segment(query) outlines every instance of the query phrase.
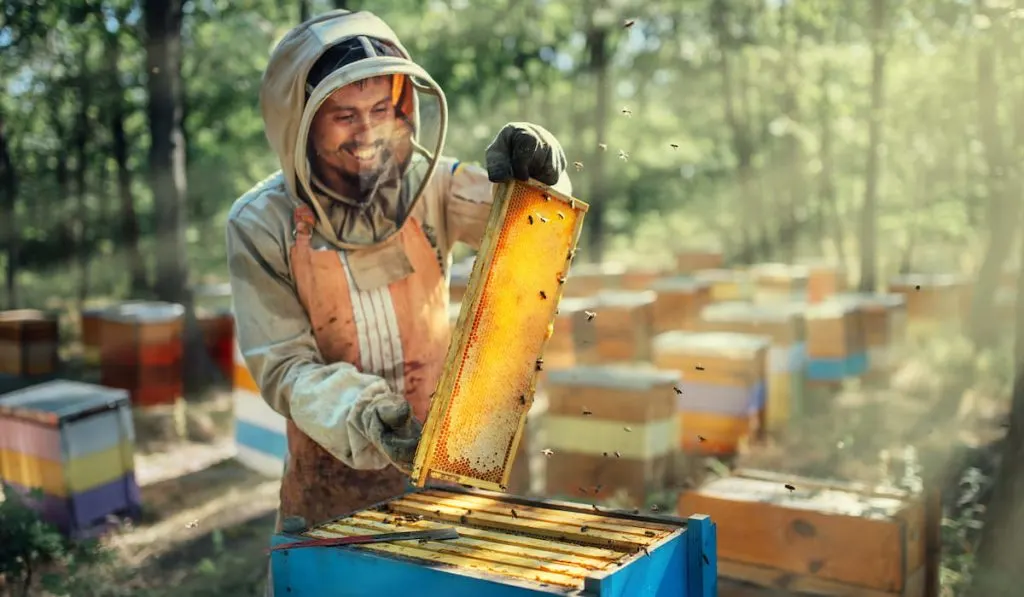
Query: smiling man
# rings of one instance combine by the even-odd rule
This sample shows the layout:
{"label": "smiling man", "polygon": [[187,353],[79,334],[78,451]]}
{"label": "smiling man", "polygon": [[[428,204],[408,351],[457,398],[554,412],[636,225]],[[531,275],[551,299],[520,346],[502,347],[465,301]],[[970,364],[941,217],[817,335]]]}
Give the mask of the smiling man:
{"label": "smiling man", "polygon": [[274,51],[264,74],[260,100],[268,138],[280,160],[281,170],[246,193],[232,206],[227,223],[228,256],[239,344],[246,363],[267,402],[287,420],[289,454],[282,483],[279,522],[288,517],[312,525],[404,493],[423,420],[442,368],[450,335],[447,313],[449,266],[455,241],[479,247],[490,211],[492,182],[532,178],[571,194],[562,149],[548,131],[529,123],[512,123],[502,128],[486,151],[486,170],[443,156],[448,110],[441,89],[410,57],[393,32],[380,19],[367,12],[334,11],[305,22],[287,34]]}

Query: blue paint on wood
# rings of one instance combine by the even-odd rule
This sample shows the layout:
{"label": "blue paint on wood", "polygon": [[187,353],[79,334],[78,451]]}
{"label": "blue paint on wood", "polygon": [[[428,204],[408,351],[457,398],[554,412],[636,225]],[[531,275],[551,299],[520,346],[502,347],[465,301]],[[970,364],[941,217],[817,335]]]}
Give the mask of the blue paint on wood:
{"label": "blue paint on wood", "polygon": [[237,443],[280,460],[285,459],[287,454],[287,439],[285,435],[265,428],[259,425],[236,419],[236,424],[235,438]]}
{"label": "blue paint on wood", "polygon": [[[126,429],[119,408],[100,413],[74,421],[63,426],[63,432],[66,449],[65,459],[76,459],[94,453],[103,451],[120,444],[126,440],[133,441],[133,433]],[[129,410],[124,406],[125,411]]]}
{"label": "blue paint on wood", "polygon": [[687,535],[688,531],[683,531],[653,549],[648,550],[648,556],[642,552],[635,558],[596,582],[588,582],[586,595],[600,597],[689,597],[686,591],[688,568],[685,564],[688,556]]}
{"label": "blue paint on wood", "polygon": [[690,597],[717,597],[717,546],[716,527],[708,515],[693,515],[688,518],[687,534],[686,532],[688,554],[685,563],[687,570],[687,582],[685,596]]}
{"label": "blue paint on wood", "polygon": [[811,380],[830,381],[839,381],[843,379],[863,375],[868,369],[868,360],[866,352],[861,352],[842,358],[813,358],[808,360],[807,378]]}
{"label": "blue paint on wood", "polygon": [[866,373],[869,367],[869,361],[867,352],[851,355],[847,360],[847,375],[853,377],[860,376]]}

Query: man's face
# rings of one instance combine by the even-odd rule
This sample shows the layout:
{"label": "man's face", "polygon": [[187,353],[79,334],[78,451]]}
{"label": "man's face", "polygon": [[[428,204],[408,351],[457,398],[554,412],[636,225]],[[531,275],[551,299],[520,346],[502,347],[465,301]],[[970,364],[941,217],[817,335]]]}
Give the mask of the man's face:
{"label": "man's face", "polygon": [[326,176],[333,179],[336,174],[348,184],[355,185],[357,189],[365,190],[377,177],[393,153],[392,142],[395,130],[396,115],[392,100],[392,85],[390,76],[379,76],[352,83],[332,93],[319,108],[311,124],[310,141],[318,169]]}

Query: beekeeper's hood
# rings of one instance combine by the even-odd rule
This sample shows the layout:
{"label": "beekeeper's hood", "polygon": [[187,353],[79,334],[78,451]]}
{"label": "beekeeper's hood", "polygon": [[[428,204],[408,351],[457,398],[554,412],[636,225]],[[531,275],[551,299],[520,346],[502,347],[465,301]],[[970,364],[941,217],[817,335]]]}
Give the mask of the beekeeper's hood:
{"label": "beekeeper's hood", "polygon": [[[335,10],[309,20],[287,33],[273,51],[263,77],[260,94],[261,108],[269,141],[278,156],[289,191],[312,205],[318,216],[317,228],[327,240],[342,248],[353,249],[380,243],[396,234],[429,182],[444,146],[448,111],[442,90],[422,68],[415,64],[390,27],[372,13]],[[311,125],[318,109],[334,91],[358,81],[385,75],[392,76],[392,101],[395,108],[395,133],[384,140],[386,156],[376,176],[362,181],[363,192],[354,197],[343,196],[328,187],[314,174],[308,150]]]}

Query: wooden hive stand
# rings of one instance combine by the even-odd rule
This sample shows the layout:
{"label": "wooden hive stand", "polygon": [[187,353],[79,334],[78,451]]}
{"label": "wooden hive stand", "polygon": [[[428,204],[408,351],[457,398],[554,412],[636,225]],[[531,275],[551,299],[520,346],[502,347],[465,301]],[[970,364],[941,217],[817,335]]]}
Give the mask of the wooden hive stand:
{"label": "wooden hive stand", "polygon": [[711,480],[698,489],[686,491],[679,497],[679,512],[707,512],[718,523],[720,594],[724,597],[766,597],[779,594],[843,597],[937,597],[941,513],[936,489],[928,487],[919,493],[893,488],[870,488],[860,484],[789,476],[766,471],[738,470],[732,476]]}
{"label": "wooden hive stand", "polygon": [[57,379],[0,396],[0,479],[27,496],[33,490],[41,491],[41,497],[28,497],[28,503],[40,512],[41,517],[73,537],[87,537],[104,530],[111,515],[136,516],[140,508],[140,496],[134,473],[135,438],[127,391]]}
{"label": "wooden hive stand", "polygon": [[654,343],[654,365],[660,369],[675,371],[681,375],[674,398],[681,450],[701,454],[729,455],[736,452],[740,444],[751,436],[755,436],[763,429],[766,394],[766,364],[770,343],[766,337],[726,332],[668,332],[656,336]]}

